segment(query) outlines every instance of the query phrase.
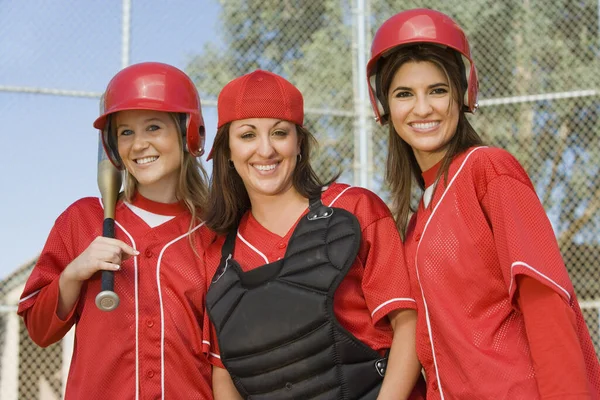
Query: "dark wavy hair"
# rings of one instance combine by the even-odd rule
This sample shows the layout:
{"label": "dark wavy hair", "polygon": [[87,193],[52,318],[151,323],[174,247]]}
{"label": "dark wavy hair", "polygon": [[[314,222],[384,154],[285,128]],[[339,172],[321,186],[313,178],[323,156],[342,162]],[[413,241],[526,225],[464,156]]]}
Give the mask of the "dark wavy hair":
{"label": "dark wavy hair", "polygon": [[[251,204],[247,191],[241,178],[235,169],[230,166],[229,160],[231,156],[229,145],[229,134],[231,123],[227,123],[218,129],[212,150],[213,162],[212,176],[210,181],[207,211],[205,217],[206,225],[219,234],[225,234],[236,228],[245,212],[251,208]],[[295,189],[303,196],[309,199],[319,195],[323,187],[337,179],[338,175],[324,183],[315,172],[310,163],[311,150],[318,144],[313,134],[305,128],[299,125],[295,125],[300,143],[300,157],[293,172],[292,183]]]}

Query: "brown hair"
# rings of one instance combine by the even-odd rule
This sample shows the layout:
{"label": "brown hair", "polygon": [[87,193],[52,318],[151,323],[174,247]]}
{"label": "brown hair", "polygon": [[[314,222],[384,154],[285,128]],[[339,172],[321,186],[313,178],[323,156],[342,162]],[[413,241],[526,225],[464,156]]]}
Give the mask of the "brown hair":
{"label": "brown hair", "polygon": [[[231,124],[230,121],[218,129],[212,149],[213,167],[211,182],[209,189],[208,205],[206,217],[206,225],[218,233],[223,234],[236,228],[245,212],[251,208],[251,204],[247,191],[241,178],[235,169],[230,164],[229,132]],[[299,159],[293,172],[292,183],[295,189],[303,196],[309,199],[319,195],[323,186],[328,185],[335,180],[337,176],[325,183],[320,179],[310,164],[311,149],[318,144],[313,134],[305,128],[299,125],[295,125],[300,145],[300,152]]]}
{"label": "brown hair", "polygon": [[[174,122],[178,132],[178,138],[182,154],[179,176],[176,195],[177,199],[184,202],[192,217],[189,229],[191,231],[201,220],[201,214],[206,207],[208,196],[208,190],[207,186],[208,179],[206,171],[198,159],[183,149],[182,125],[181,121],[186,121],[179,113],[168,113]],[[125,169],[123,172],[124,176],[124,190],[120,197],[131,203],[136,193],[138,183],[134,176]],[[112,114],[109,129],[113,129],[115,125],[113,122],[114,114]],[[116,135],[116,132],[111,130],[110,135]]]}
{"label": "brown hair", "polygon": [[[482,140],[466,118],[464,100],[467,89],[466,70],[460,54],[452,49],[430,44],[419,44],[403,47],[382,59],[376,81],[378,98],[384,108],[384,115],[382,120],[387,121],[390,113],[388,95],[392,81],[397,70],[407,62],[430,62],[437,66],[445,74],[450,86],[450,95],[458,103],[459,111],[459,117],[456,132],[447,145],[447,151],[442,161],[437,178],[442,175],[447,180],[449,166],[454,157],[470,147],[482,144]],[[393,200],[393,210],[398,228],[404,238],[410,212],[414,212],[410,204],[413,185],[415,181],[421,190],[425,189],[421,170],[410,145],[403,140],[397,133],[392,123],[388,123],[389,127],[389,133],[388,152],[385,175],[386,181],[390,187]]]}

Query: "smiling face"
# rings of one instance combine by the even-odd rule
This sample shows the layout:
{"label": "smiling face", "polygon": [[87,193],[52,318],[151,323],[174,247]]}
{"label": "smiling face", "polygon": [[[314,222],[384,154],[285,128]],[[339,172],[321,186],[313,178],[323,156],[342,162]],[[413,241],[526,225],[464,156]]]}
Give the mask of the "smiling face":
{"label": "smiling face", "polygon": [[441,160],[446,153],[448,144],[456,132],[459,116],[459,107],[457,101],[452,97],[449,82],[443,70],[434,63],[425,61],[421,62],[410,61],[405,63],[395,72],[388,94],[388,98],[391,121],[395,130],[400,137],[412,147],[416,159],[422,171],[427,170]]}
{"label": "smiling face", "polygon": [[242,180],[250,198],[254,199],[260,196],[268,196],[279,195],[295,189],[292,183],[292,178],[300,148],[297,130],[294,123],[278,119],[262,118],[247,119],[234,121],[230,124],[229,137],[230,158]]}
{"label": "smiling face", "polygon": [[169,113],[149,110],[127,110],[116,113],[114,120],[116,128],[118,152],[126,169],[138,181],[137,188],[141,195],[152,200],[167,203],[176,202],[176,193],[182,160],[182,146],[180,140],[180,135],[175,121]]}

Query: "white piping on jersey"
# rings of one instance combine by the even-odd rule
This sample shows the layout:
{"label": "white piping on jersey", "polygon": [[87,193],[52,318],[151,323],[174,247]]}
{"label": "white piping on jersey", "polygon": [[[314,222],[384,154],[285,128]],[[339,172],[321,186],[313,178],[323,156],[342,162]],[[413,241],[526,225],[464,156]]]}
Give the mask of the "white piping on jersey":
{"label": "white piping on jersey", "polygon": [[164,312],[160,276],[160,270],[162,258],[166,249],[171,245],[181,239],[187,236],[195,231],[201,227],[204,226],[205,222],[203,222],[197,226],[189,231],[183,234],[169,242],[163,247],[159,254],[157,265],[156,274],[158,293],[160,306],[161,326],[161,390],[162,394],[161,399],[164,400],[165,396],[164,375],[164,348],[165,344],[164,323]]}
{"label": "white piping on jersey", "polygon": [[481,146],[470,151],[463,161],[461,165],[449,183],[425,224],[420,240],[415,253],[415,269],[422,297],[424,304],[426,321],[428,330],[428,334],[431,346],[434,365],[439,392],[442,400],[444,400],[443,387],[440,379],[433,339],[429,311],[420,279],[418,265],[418,254],[421,243],[423,243],[423,239],[427,228],[434,215],[445,196],[462,170],[467,161],[472,154],[479,149],[485,148],[488,146]]}
{"label": "white piping on jersey", "polygon": [[[376,307],[372,313],[371,312],[371,317],[373,317],[377,311],[381,309],[383,307],[393,302],[400,301],[409,301],[414,302],[416,303],[415,299],[409,298],[394,298],[389,300],[388,300]],[[354,187],[352,186],[348,186],[348,187],[338,194],[329,205],[331,207],[338,199],[340,197],[348,190]]]}
{"label": "white piping on jersey", "polygon": [[[138,304],[139,306],[138,297],[138,256],[133,256],[134,268],[134,288],[135,310],[135,335],[136,339],[135,344],[135,357],[136,395],[136,400],[139,400],[139,333],[139,321]],[[120,224],[115,220],[115,224],[125,233],[130,240],[133,248],[137,250],[135,242],[132,235]]]}
{"label": "white piping on jersey", "polygon": [[239,229],[236,236],[251,249],[256,253],[261,256],[264,260],[267,265],[269,262],[268,258],[261,252],[244,238],[239,232]]}
{"label": "white piping on jersey", "polygon": [[[135,399],[139,400],[139,391],[140,387],[139,376],[139,316],[138,285],[138,260],[137,256],[133,256],[134,266],[134,292],[135,314],[135,384]],[[125,234],[130,240],[133,248],[137,250],[135,241],[130,233],[115,219],[114,222]],[[105,209],[101,198],[98,198],[101,208]]]}
{"label": "white piping on jersey", "polygon": [[513,283],[515,281],[515,277],[512,271],[515,266],[522,266],[530,270],[539,275],[554,285],[560,290],[566,294],[570,304],[571,300],[571,297],[568,291],[561,286],[549,277],[532,267],[526,263],[521,261],[517,261],[512,263],[511,268],[511,280],[509,288],[509,295],[512,289]]}
{"label": "white piping on jersey", "polygon": [[41,290],[40,288],[39,290],[38,290],[23,298],[19,300],[19,304],[33,297],[38,294]]}
{"label": "white piping on jersey", "polygon": [[414,299],[410,298],[394,298],[389,300],[388,300],[376,307],[372,313],[371,312],[371,317],[373,317],[375,313],[383,307],[393,302],[401,301],[405,301],[416,302]]}
{"label": "white piping on jersey", "polygon": [[[257,254],[262,257],[266,264],[270,263],[269,262],[268,258],[259,250],[245,239],[239,232],[238,228],[237,237],[245,244]],[[346,188],[335,197],[329,205],[330,206],[332,206],[335,201],[343,194],[347,191],[347,190],[352,188],[352,186],[350,186]]]}
{"label": "white piping on jersey", "polygon": [[333,199],[329,205],[330,208],[338,199],[340,197],[348,190],[352,188],[353,188],[353,186],[349,186],[346,188],[341,192]]}
{"label": "white piping on jersey", "polygon": [[209,355],[216,358],[221,359],[220,355],[219,355],[215,353],[209,352]]}

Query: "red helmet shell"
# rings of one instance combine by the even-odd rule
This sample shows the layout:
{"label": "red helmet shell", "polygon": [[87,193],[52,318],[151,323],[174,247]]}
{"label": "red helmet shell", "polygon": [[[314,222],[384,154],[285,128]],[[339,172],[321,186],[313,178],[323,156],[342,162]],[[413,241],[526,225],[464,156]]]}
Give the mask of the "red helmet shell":
{"label": "red helmet shell", "polygon": [[420,43],[431,43],[449,47],[460,53],[468,62],[468,88],[465,103],[469,112],[474,112],[477,107],[478,81],[476,68],[472,58],[467,37],[462,29],[452,18],[438,11],[422,8],[403,11],[393,16],[383,23],[376,33],[371,48],[371,57],[367,65],[367,77],[369,85],[369,93],[372,106],[378,121],[381,123],[382,109],[375,93],[374,77],[378,74],[378,60],[391,50],[399,46]]}
{"label": "red helmet shell", "polygon": [[177,68],[167,64],[152,62],[144,62],[127,67],[117,73],[109,83],[101,100],[101,114],[92,125],[103,132],[102,137],[107,154],[115,166],[122,170],[123,166],[118,154],[115,142],[108,137],[108,116],[116,112],[127,110],[150,110],[167,112],[182,113],[187,115],[185,123],[186,150],[194,156],[200,156],[204,153],[205,129],[201,109],[199,94],[194,84],[187,74]]}

